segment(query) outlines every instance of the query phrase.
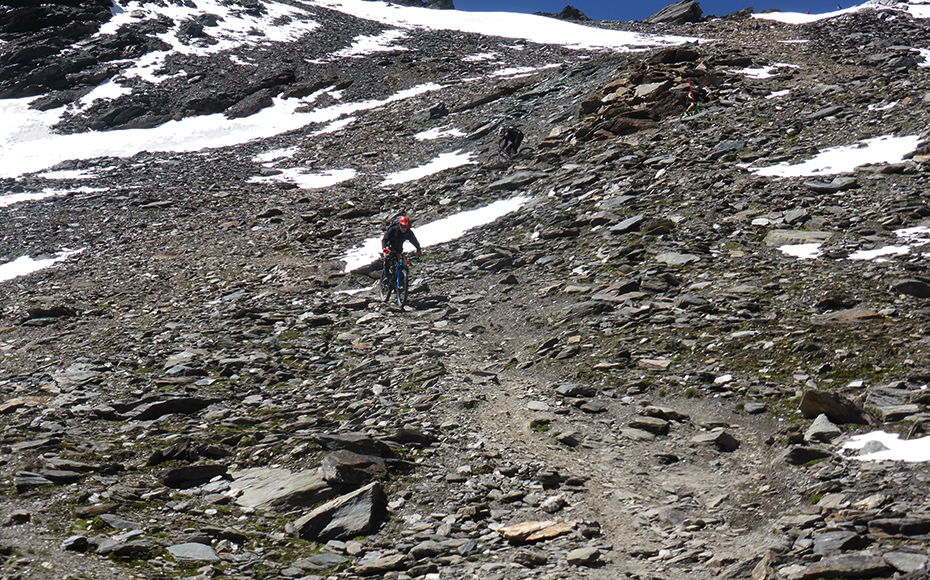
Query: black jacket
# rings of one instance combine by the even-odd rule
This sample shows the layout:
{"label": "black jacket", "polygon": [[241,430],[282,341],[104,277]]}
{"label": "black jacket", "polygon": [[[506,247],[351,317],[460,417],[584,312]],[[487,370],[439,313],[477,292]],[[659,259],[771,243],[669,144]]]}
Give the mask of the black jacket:
{"label": "black jacket", "polygon": [[406,233],[402,232],[398,223],[396,221],[389,226],[382,239],[382,248],[390,248],[392,252],[398,253],[402,253],[404,240],[410,241],[417,250],[421,252],[421,247],[413,232],[412,228],[407,228]]}
{"label": "black jacket", "polygon": [[508,127],[501,136],[499,146],[512,154],[516,153],[520,146],[524,137],[523,132],[514,127]]}

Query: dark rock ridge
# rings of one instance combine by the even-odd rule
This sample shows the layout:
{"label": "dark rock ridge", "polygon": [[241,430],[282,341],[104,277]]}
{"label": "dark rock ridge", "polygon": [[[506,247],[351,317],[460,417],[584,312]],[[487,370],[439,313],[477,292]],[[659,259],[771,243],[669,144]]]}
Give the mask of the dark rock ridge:
{"label": "dark rock ridge", "polygon": [[401,0],[393,2],[404,6],[428,8],[431,9],[454,10],[455,8],[453,0]]}
{"label": "dark rock ridge", "polygon": [[560,12],[555,14],[551,13],[538,12],[534,14],[568,21],[583,22],[591,22],[591,19],[580,10],[570,5],[568,5]]}
{"label": "dark rock ridge", "polygon": [[[107,0],[79,0],[44,2],[5,0],[0,3],[0,92],[0,98],[24,97],[43,94],[51,90],[67,90],[96,84],[108,76],[105,61],[134,55],[126,51],[130,45],[128,41],[120,45],[101,45],[97,51],[94,47],[71,48],[77,43],[88,38],[99,30],[99,26],[111,18],[111,2]],[[107,58],[107,52],[124,55]]]}
{"label": "dark rock ridge", "polygon": [[[258,45],[204,58],[172,56],[159,74],[190,76],[157,84],[135,79],[132,94],[70,114],[61,130],[122,127],[213,111],[246,116],[275,95],[307,95],[333,87],[308,108],[384,98],[432,81],[437,90],[359,110],[339,132],[321,132],[321,122],[265,139],[211,150],[65,161],[54,168],[84,174],[57,180],[43,171],[0,180],[1,193],[62,194],[0,207],[0,263],[85,248],[58,266],[0,283],[0,560],[7,578],[233,578],[383,578],[759,580],[837,578],[927,578],[929,525],[927,464],[855,459],[885,449],[878,441],[847,449],[851,436],[878,429],[910,439],[926,436],[930,417],[926,243],[899,230],[930,226],[927,108],[930,72],[901,47],[927,47],[927,24],[892,5],[802,27],[732,18],[684,24],[596,23],[605,28],[694,36],[714,41],[625,53],[575,50],[444,31],[410,30],[396,50],[349,61],[325,59],[386,27],[315,7],[319,39]],[[346,273],[344,255],[405,211],[420,225],[518,195],[527,200],[520,210],[428,250],[413,264],[410,302],[404,310],[381,303],[374,288],[375,261]],[[752,171],[884,135],[915,136],[916,150],[895,163],[872,163],[839,175],[767,178]],[[154,22],[89,41],[97,61],[85,70],[120,72],[130,65],[100,51],[123,36],[138,55],[155,49]],[[472,152],[476,162],[388,188],[384,178],[453,151]],[[356,176],[335,186],[305,189],[286,179],[290,169],[315,173],[350,168]],[[522,151],[506,163],[495,158],[496,127],[517,123],[527,135]],[[70,80],[69,88],[36,88],[43,107],[100,82]],[[820,242],[820,257],[798,261],[781,250],[798,242]],[[915,251],[860,261],[858,253],[914,242]],[[534,72],[503,80],[493,72],[526,67]],[[255,157],[276,149],[294,153],[268,162]],[[271,63],[261,69],[235,63],[266,56]],[[442,139],[418,139],[424,131],[453,129]],[[774,74],[757,78],[740,71],[766,67]],[[692,88],[702,110],[687,116]],[[260,13],[264,4],[235,4]]]}

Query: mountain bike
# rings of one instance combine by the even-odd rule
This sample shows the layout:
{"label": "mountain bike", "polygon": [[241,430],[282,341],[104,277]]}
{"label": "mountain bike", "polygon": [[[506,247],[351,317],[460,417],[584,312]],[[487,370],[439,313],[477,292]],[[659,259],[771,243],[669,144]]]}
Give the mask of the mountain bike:
{"label": "mountain bike", "polygon": [[[397,305],[402,308],[406,305],[408,296],[409,283],[408,276],[409,272],[407,264],[407,260],[402,253],[392,253],[395,261],[392,265],[386,277],[383,271],[379,286],[380,292],[380,297],[385,303],[389,302],[391,293],[395,291],[395,297]],[[391,258],[391,256],[384,256],[386,260]]]}
{"label": "mountain bike", "polygon": [[505,142],[498,142],[496,154],[492,153],[490,157],[490,161],[509,163],[512,158],[517,154],[517,151],[511,151]]}

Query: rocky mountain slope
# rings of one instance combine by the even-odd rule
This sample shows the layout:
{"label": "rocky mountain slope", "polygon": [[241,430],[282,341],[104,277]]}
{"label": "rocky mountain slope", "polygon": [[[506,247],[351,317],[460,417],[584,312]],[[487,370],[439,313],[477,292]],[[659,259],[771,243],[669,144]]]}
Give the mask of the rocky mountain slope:
{"label": "rocky mountain slope", "polygon": [[[926,577],[930,523],[927,467],[921,463],[858,461],[840,447],[853,434],[880,429],[913,439],[924,435],[929,400],[927,257],[899,231],[926,221],[928,71],[916,49],[930,46],[927,24],[894,4],[799,27],[738,16],[682,26],[595,22],[596,27],[699,38],[703,41],[632,52],[583,50],[446,31],[407,29],[402,47],[354,60],[326,60],[359,36],[383,34],[389,27],[321,7],[294,3],[326,28],[322,35],[164,60],[160,83],[119,75],[133,64],[125,59],[164,49],[151,29],[129,27],[108,38],[81,32],[88,56],[50,57],[75,46],[24,40],[29,32],[4,30],[3,62],[26,59],[29,46],[72,72],[36,79],[37,65],[3,69],[3,96],[39,96],[37,108],[76,103],[104,78],[117,78],[130,92],[62,117],[61,133],[159,126],[164,121],[220,112],[233,119],[267,109],[276,97],[321,94],[315,103],[379,101],[336,132],[321,123],[244,144],[187,153],[155,152],[63,162],[53,169],[0,180],[4,195],[67,188],[69,194],[2,206],[1,262],[84,248],[61,265],[0,283],[0,419],[0,546],[4,578],[500,578],[775,579]],[[512,197],[527,198],[521,209],[448,243],[432,246],[412,265],[413,289],[406,309],[381,303],[374,288],[376,264],[345,273],[345,253],[381,231],[399,211],[413,216],[415,226]],[[914,138],[914,151],[901,162],[870,164],[838,176],[767,177],[751,169],[805,161],[825,149],[888,136]],[[473,152],[475,162],[390,188],[384,176],[421,165],[450,150]],[[293,170],[355,170],[354,179],[306,190],[281,177]],[[518,123],[527,135],[524,149],[507,163],[492,155],[499,124]],[[194,31],[187,43],[209,45],[211,28],[158,19],[159,30]],[[778,248],[794,242],[821,242],[819,258],[798,260]],[[900,245],[906,240],[916,247],[875,260],[854,259],[859,251]],[[392,101],[390,96],[432,81],[443,88]],[[702,112],[686,117],[691,81]],[[442,140],[416,139],[423,130],[452,129]],[[265,3],[227,4],[261,13]],[[492,76],[493,71],[521,68],[520,75]],[[291,156],[256,158],[281,149]]]}

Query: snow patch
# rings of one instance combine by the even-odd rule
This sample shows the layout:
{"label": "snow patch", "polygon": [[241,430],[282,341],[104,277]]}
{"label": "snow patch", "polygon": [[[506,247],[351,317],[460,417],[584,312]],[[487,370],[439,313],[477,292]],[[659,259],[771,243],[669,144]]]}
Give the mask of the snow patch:
{"label": "snow patch", "polygon": [[77,189],[61,190],[47,188],[40,192],[19,193],[0,196],[0,207],[6,207],[17,203],[29,201],[36,201],[52,197],[67,195],[73,193],[96,193],[108,191],[108,188],[98,188],[82,187]]}
{"label": "snow patch", "polygon": [[257,176],[250,178],[248,182],[259,183],[291,182],[303,189],[317,189],[329,187],[353,179],[358,173],[353,169],[330,170],[321,172],[311,172],[304,167],[283,169],[279,174],[268,176]]}
{"label": "snow patch", "polygon": [[854,436],[841,447],[845,451],[862,450],[869,442],[876,442],[886,449],[863,455],[855,455],[850,458],[861,461],[890,461],[923,462],[930,461],[930,436],[911,440],[902,440],[899,435],[880,431]]}
{"label": "snow patch", "polygon": [[798,68],[798,65],[796,65],[785,63],[775,63],[777,64],[756,68],[748,68],[730,71],[736,74],[742,74],[753,79],[764,79],[776,77],[778,68]]}
{"label": "snow patch", "polygon": [[466,134],[455,128],[441,129],[443,128],[434,128],[415,134],[414,138],[419,141],[434,140],[446,137],[454,137],[465,136]]}
{"label": "snow patch", "polygon": [[159,152],[191,152],[240,144],[256,139],[267,138],[316,123],[328,123],[358,111],[375,109],[390,103],[441,89],[440,84],[426,83],[397,93],[386,99],[344,103],[305,112],[297,112],[298,108],[306,107],[301,99],[275,99],[272,105],[246,118],[228,119],[221,113],[191,117],[144,129],[132,129],[62,135],[52,132],[51,127],[57,123],[63,110],[43,112],[28,109],[32,98],[0,100],[0,117],[5,121],[0,126],[0,177],[17,177],[53,166],[65,160],[86,159],[101,157],[130,157],[142,151]]}
{"label": "snow patch", "polygon": [[253,161],[260,163],[269,163],[284,158],[289,158],[298,152],[298,147],[294,147],[284,148],[271,150],[253,157]]}
{"label": "snow patch", "polygon": [[388,187],[416,180],[449,169],[469,164],[475,163],[473,158],[475,154],[467,152],[455,151],[456,152],[443,153],[425,165],[401,171],[388,175],[381,184],[382,187]]}
{"label": "snow patch", "polygon": [[795,257],[801,260],[808,259],[814,259],[820,257],[820,249],[822,245],[821,243],[806,243],[804,244],[792,244],[780,246],[778,249],[787,255]]}
{"label": "snow patch", "polygon": [[882,136],[861,141],[849,146],[834,147],[824,150],[812,159],[799,164],[782,163],[767,167],[752,169],[753,173],[761,176],[788,177],[819,176],[851,172],[860,166],[870,164],[896,163],[902,161],[905,155],[915,150],[920,140],[918,136]]}
{"label": "snow patch", "polygon": [[69,250],[65,249],[50,258],[40,259],[36,260],[28,256],[23,256],[11,262],[4,264],[0,264],[0,282],[27,275],[52,266],[67,259],[71,256],[83,251],[83,249],[73,250]]}
{"label": "snow patch", "polygon": [[353,44],[349,47],[340,51],[333,53],[332,58],[359,58],[379,52],[400,51],[407,51],[407,48],[394,45],[397,41],[404,38],[409,34],[405,31],[396,29],[392,29],[375,36],[361,36],[354,39]]}

